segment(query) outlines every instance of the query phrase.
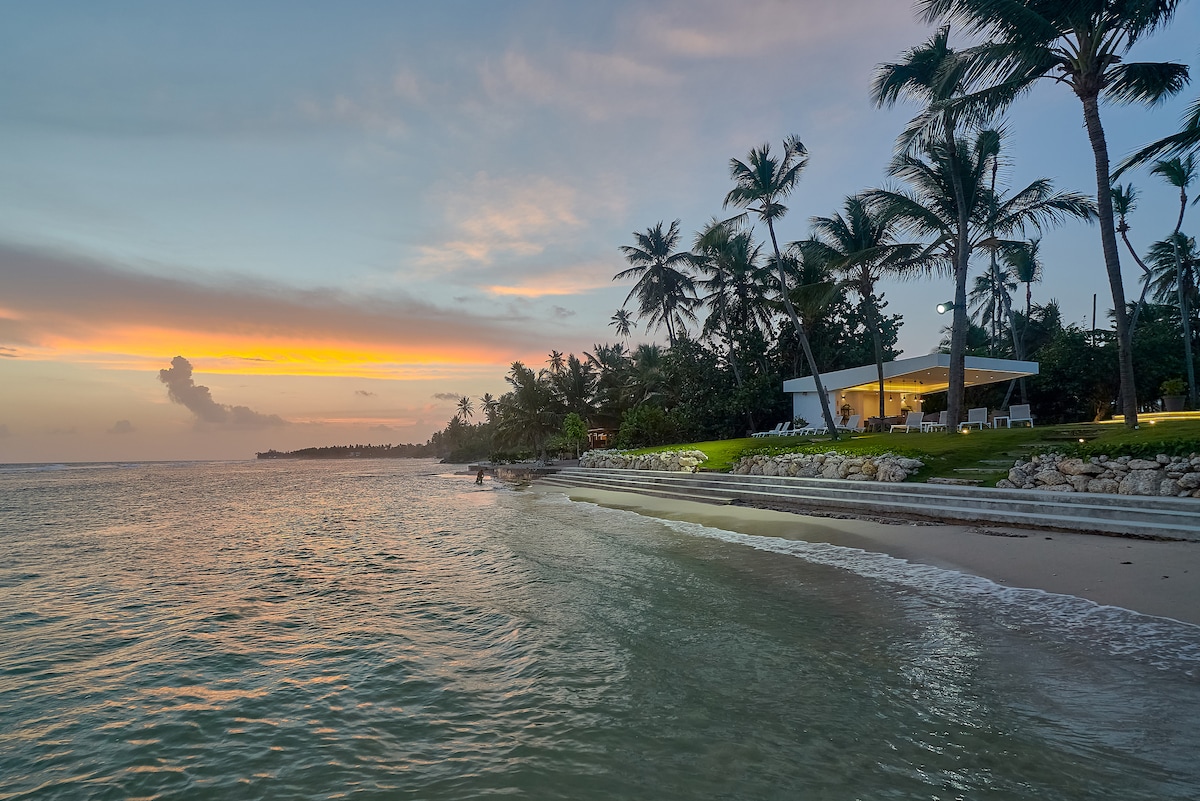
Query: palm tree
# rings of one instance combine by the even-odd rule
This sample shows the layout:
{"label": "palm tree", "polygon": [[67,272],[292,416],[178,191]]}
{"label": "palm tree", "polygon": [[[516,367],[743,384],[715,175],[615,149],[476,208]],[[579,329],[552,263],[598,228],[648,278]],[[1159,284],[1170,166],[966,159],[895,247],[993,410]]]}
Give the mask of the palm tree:
{"label": "palm tree", "polygon": [[562,372],[565,366],[564,354],[556,350],[552,350],[546,363],[550,365],[549,370],[551,374],[557,374]]}
{"label": "palm tree", "polygon": [[918,245],[897,245],[894,240],[893,219],[871,208],[862,194],[845,198],[844,212],[825,217],[814,217],[810,220],[815,235],[809,241],[795,244],[808,259],[815,256],[829,267],[845,276],[846,284],[858,294],[862,311],[871,334],[877,371],[880,419],[885,418],[884,361],[880,314],[880,297],[875,294],[876,283],[884,273],[899,273],[921,251]]}
{"label": "palm tree", "polygon": [[1180,131],[1150,144],[1130,157],[1121,164],[1116,174],[1130,167],[1145,163],[1152,159],[1164,156],[1179,155],[1200,150],[1200,97],[1198,97],[1189,108],[1184,117],[1183,124]]}
{"label": "palm tree", "polygon": [[[1037,179],[1016,193],[1004,196],[990,189],[990,172],[1001,151],[1001,133],[994,130],[981,130],[973,140],[960,139],[953,150],[938,143],[927,144],[921,157],[902,153],[893,160],[890,172],[908,185],[908,191],[875,190],[868,194],[871,203],[878,204],[883,214],[898,216],[897,224],[931,241],[913,265],[955,276],[955,313],[961,303],[965,317],[967,274],[960,268],[978,247],[995,248],[1017,244],[996,239],[1031,227],[1040,231],[1043,226],[1062,223],[1068,216],[1087,220],[1096,214],[1094,204],[1084,195],[1072,192],[1055,192],[1049,179]],[[951,371],[948,401],[952,419],[956,414],[953,403],[962,403],[965,370],[954,372],[954,364],[964,365],[967,331],[957,332],[951,324]],[[954,180],[961,184],[965,207],[955,201]],[[960,211],[968,212],[966,231],[960,229]]]}
{"label": "palm tree", "polygon": [[[903,96],[925,103],[925,109],[911,121],[896,144],[900,154],[936,147],[944,148],[947,163],[957,164],[960,160],[958,145],[961,109],[953,102],[967,91],[966,62],[960,53],[949,47],[949,27],[943,26],[925,43],[906,52],[901,62],[883,65],[877,70],[871,92],[877,105],[890,107]],[[955,431],[962,418],[965,387],[965,353],[969,321],[967,313],[967,285],[971,207],[961,176],[956,170],[950,170],[948,187],[954,221],[951,272],[954,278],[955,294],[952,309],[948,402],[949,418],[948,431]]]}
{"label": "palm tree", "polygon": [[597,416],[606,425],[614,427],[618,424],[625,409],[624,389],[628,373],[631,367],[629,356],[623,344],[615,344],[593,345],[593,352],[585,352],[588,364],[592,366],[597,374],[597,378],[593,398]]}
{"label": "palm tree", "polygon": [[780,297],[792,322],[811,373],[826,425],[833,439],[837,440],[837,430],[830,406],[807,335],[791,300],[787,278],[783,268],[783,261],[774,227],[774,221],[784,215],[787,209],[781,201],[789,196],[796,186],[801,172],[807,163],[807,150],[797,136],[790,136],[783,142],[783,156],[778,159],[771,156],[769,143],[751,150],[746,162],[731,158],[730,167],[735,186],[726,196],[724,205],[744,208],[757,214],[767,225],[777,265]]}
{"label": "palm tree", "polygon": [[1124,420],[1127,426],[1137,427],[1137,406],[1129,323],[1114,224],[1109,153],[1099,111],[1100,96],[1120,102],[1154,103],[1181,90],[1187,80],[1188,68],[1183,64],[1125,62],[1123,57],[1141,37],[1169,23],[1180,0],[918,0],[927,20],[959,20],[969,33],[982,36],[984,43],[971,51],[970,73],[991,85],[964,98],[964,104],[992,112],[1002,108],[1042,77],[1069,86],[1082,103],[1084,120],[1094,157],[1102,248],[1114,305]]}
{"label": "palm tree", "polygon": [[644,233],[633,232],[637,245],[620,247],[631,267],[614,275],[614,281],[637,277],[637,282],[626,297],[626,303],[636,295],[639,305],[638,317],[645,317],[649,326],[654,329],[663,324],[667,328],[669,342],[673,347],[676,342],[678,331],[684,329],[687,323],[696,319],[693,308],[698,302],[694,296],[693,279],[685,270],[690,261],[690,253],[674,251],[680,238],[680,221],[675,219],[664,233],[662,221]]}
{"label": "palm tree", "polygon": [[472,400],[467,396],[461,396],[457,404],[457,412],[455,416],[461,419],[465,423],[473,414],[474,410]]}
{"label": "palm tree", "polygon": [[550,385],[544,370],[537,374],[517,360],[512,364],[506,381],[514,388],[501,399],[497,432],[504,442],[515,445],[528,445],[543,459],[545,454],[545,445],[548,437],[558,430],[560,423]]}
{"label": "palm tree", "polygon": [[583,362],[572,353],[567,358],[564,368],[551,376],[551,384],[557,400],[566,412],[576,414],[586,422],[595,411],[593,399],[596,382],[595,370],[590,363]]}
{"label": "palm tree", "polygon": [[706,335],[715,335],[726,341],[728,360],[739,388],[743,386],[743,378],[736,347],[740,335],[769,324],[771,317],[764,293],[772,278],[760,262],[761,247],[754,244],[751,232],[739,229],[732,222],[714,220],[696,235],[693,250],[693,265],[708,277],[696,282],[702,294],[701,301],[713,309],[702,330]]}
{"label": "palm tree", "polygon": [[481,406],[484,412],[486,420],[489,424],[495,424],[499,406],[499,401],[489,393],[485,393],[481,398]]}
{"label": "palm tree", "polygon": [[610,319],[610,323],[615,329],[618,336],[628,339],[631,335],[631,328],[636,325],[628,311],[623,308],[619,308]]}
{"label": "palm tree", "polygon": [[1114,214],[1117,218],[1115,229],[1121,236],[1126,248],[1143,272],[1142,281],[1142,289],[1130,319],[1130,332],[1131,338],[1136,331],[1138,321],[1149,283],[1150,270],[1134,249],[1128,237],[1129,226],[1127,217],[1136,207],[1138,192],[1131,182],[1126,185],[1114,184],[1111,190]]}
{"label": "palm tree", "polygon": [[[1024,319],[1019,338],[1016,333],[1015,316],[1009,309],[1010,327],[1013,331],[1014,353],[1017,360],[1024,360],[1028,352],[1028,337],[1033,306],[1031,300],[1032,296],[1031,283],[1041,280],[1042,266],[1039,253],[1041,237],[1035,237],[1018,247],[1006,249],[1002,257],[1006,264],[1009,272],[1015,281],[1025,285],[1025,306]],[[1019,380],[1022,403],[1027,402],[1026,380],[1022,376]]]}
{"label": "palm tree", "polygon": [[988,270],[976,276],[973,288],[968,295],[969,308],[979,314],[979,324],[989,331],[989,350],[994,354],[999,351],[1001,337],[1011,304],[1011,293],[1017,289],[1017,283],[1005,267],[1001,266],[1000,260],[994,256]]}
{"label": "palm tree", "polygon": [[1196,168],[1194,156],[1189,154],[1184,158],[1176,157],[1156,162],[1151,172],[1161,176],[1170,184],[1178,188],[1180,195],[1180,209],[1175,227],[1169,240],[1174,250],[1177,276],[1176,284],[1178,305],[1180,311],[1185,360],[1185,367],[1189,390],[1189,401],[1194,405],[1196,401],[1196,384],[1191,345],[1190,317],[1188,309],[1188,296],[1185,289],[1183,258],[1180,247],[1180,240],[1186,243],[1187,239],[1179,235],[1186,210],[1188,198],[1187,190],[1196,176]]}

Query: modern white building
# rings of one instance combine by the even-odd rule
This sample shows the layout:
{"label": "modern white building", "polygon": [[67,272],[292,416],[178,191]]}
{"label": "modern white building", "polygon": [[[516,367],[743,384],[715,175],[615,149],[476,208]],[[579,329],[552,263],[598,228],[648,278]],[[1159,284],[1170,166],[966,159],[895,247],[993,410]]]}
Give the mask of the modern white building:
{"label": "modern white building", "polygon": [[[928,394],[947,391],[949,384],[950,354],[936,353],[884,363],[884,408],[887,416],[897,416],[912,411],[922,411],[923,398]],[[821,378],[835,419],[857,414],[864,420],[879,415],[879,390],[877,366],[873,364],[822,374]],[[1006,359],[966,356],[965,361],[965,385],[970,386],[990,384],[1038,374],[1039,363]],[[784,381],[783,391],[793,395],[793,417],[800,417],[815,425],[824,421],[813,377],[809,376]]]}

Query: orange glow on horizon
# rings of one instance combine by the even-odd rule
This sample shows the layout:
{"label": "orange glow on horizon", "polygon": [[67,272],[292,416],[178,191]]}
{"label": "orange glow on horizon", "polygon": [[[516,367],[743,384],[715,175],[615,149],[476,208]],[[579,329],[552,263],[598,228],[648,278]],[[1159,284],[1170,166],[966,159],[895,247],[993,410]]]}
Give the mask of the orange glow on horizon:
{"label": "orange glow on horizon", "polygon": [[225,374],[342,377],[385,379],[435,379],[477,370],[506,369],[513,359],[511,351],[460,341],[450,342],[436,349],[386,345],[375,343],[272,337],[131,327],[106,331],[92,340],[57,336],[23,349],[23,356],[29,360],[102,364],[113,369],[145,370],[151,367],[167,367],[172,357],[180,354],[194,364],[203,363],[203,372]]}

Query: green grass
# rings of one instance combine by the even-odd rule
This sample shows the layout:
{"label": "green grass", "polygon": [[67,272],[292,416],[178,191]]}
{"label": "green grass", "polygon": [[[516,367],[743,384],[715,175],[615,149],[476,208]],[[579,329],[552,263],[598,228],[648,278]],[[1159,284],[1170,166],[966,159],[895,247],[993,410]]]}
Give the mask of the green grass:
{"label": "green grass", "polygon": [[[911,478],[921,482],[931,477],[965,477],[981,479],[988,486],[1007,475],[1007,466],[988,464],[988,460],[1006,460],[1009,465],[1018,458],[1037,452],[1060,451],[1086,456],[1104,454],[1112,456],[1128,455],[1144,457],[1160,453],[1183,455],[1200,452],[1200,420],[1161,422],[1132,431],[1119,424],[1087,424],[974,431],[967,434],[948,433],[874,434],[842,435],[836,443],[825,437],[812,438],[788,437],[745,438],[640,449],[638,453],[693,449],[703,451],[709,457],[702,470],[726,473],[740,457],[753,454],[822,453],[832,450],[855,455],[899,454],[923,460],[925,467]],[[967,469],[971,473],[955,473]]]}

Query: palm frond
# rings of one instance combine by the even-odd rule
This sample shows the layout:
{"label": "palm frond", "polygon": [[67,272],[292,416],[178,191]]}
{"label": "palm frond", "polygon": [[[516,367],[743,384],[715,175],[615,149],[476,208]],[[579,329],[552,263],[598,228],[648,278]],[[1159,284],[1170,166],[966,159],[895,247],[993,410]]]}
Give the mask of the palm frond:
{"label": "palm frond", "polygon": [[1108,71],[1106,77],[1108,81],[1106,96],[1114,102],[1156,104],[1168,97],[1178,93],[1187,84],[1189,71],[1187,65],[1165,62],[1136,62],[1116,65]]}

